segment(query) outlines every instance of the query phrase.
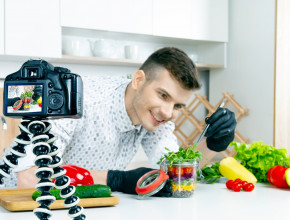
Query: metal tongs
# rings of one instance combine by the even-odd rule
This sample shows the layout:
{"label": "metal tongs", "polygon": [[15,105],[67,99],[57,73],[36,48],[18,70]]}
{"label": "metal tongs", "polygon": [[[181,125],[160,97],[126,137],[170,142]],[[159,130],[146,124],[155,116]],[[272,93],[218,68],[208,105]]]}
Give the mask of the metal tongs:
{"label": "metal tongs", "polygon": [[[198,144],[202,139],[207,131],[210,125],[211,124],[207,124],[203,131],[196,142],[196,145],[198,145]],[[224,99],[218,107],[217,110],[220,108],[221,108],[225,105],[226,99]]]}

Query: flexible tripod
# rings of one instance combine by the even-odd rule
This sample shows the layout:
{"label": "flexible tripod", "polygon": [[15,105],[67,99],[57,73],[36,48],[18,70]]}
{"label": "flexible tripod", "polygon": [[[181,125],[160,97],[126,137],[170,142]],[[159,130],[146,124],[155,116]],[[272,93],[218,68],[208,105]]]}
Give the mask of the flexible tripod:
{"label": "flexible tripod", "polygon": [[[54,187],[61,190],[60,195],[64,199],[64,206],[69,208],[68,215],[75,220],[82,220],[87,217],[83,214],[83,207],[77,205],[80,200],[77,196],[73,195],[75,191],[75,187],[70,184],[70,178],[64,174],[66,174],[66,170],[60,166],[62,163],[62,159],[56,155],[59,153],[58,147],[53,144],[56,139],[56,137],[49,132],[52,126],[45,118],[30,117],[32,118],[23,118],[23,121],[18,125],[20,129],[21,134],[16,137],[14,141],[18,144],[10,149],[11,154],[3,157],[4,164],[0,165],[0,186],[4,185],[3,177],[9,177],[12,169],[18,167],[18,159],[26,156],[25,146],[32,144],[32,150],[36,157],[34,163],[38,168],[35,172],[35,176],[41,180],[36,185],[36,189],[41,190],[41,195],[35,200],[41,205],[33,210],[34,214],[41,220],[46,220],[50,218],[52,214],[49,206],[55,201],[55,197],[51,195],[49,191]],[[52,183],[49,178],[55,178],[55,183]],[[31,134],[33,138],[30,138]]]}

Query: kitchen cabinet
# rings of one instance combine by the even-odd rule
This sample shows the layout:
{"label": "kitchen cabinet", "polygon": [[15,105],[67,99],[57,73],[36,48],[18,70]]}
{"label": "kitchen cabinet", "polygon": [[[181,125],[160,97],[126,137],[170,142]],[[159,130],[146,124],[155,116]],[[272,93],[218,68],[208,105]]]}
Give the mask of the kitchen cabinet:
{"label": "kitchen cabinet", "polygon": [[66,27],[84,28],[89,29],[142,34],[189,39],[211,41],[224,42],[228,42],[228,0],[185,0],[181,1],[175,0],[158,0],[154,1],[142,0],[137,1],[131,0],[121,0],[123,1],[113,0],[104,1],[98,0],[61,0],[61,26]]}
{"label": "kitchen cabinet", "polygon": [[211,41],[224,42],[228,42],[228,0],[185,0],[181,2],[177,0],[159,0],[153,2],[153,34],[159,36],[175,37],[180,38],[185,38],[189,39]]}
{"label": "kitchen cabinet", "polygon": [[0,0],[0,53],[1,55],[4,54],[4,0]]}
{"label": "kitchen cabinet", "polygon": [[5,0],[5,54],[8,55],[31,56],[40,57],[61,57],[61,32],[59,12],[59,0],[41,0],[43,1],[35,0]]}
{"label": "kitchen cabinet", "polygon": [[68,27],[84,28],[89,29],[113,31],[118,32],[122,32],[144,34],[152,34],[152,0],[140,0],[136,1],[132,0],[109,0],[105,1],[99,0],[61,0],[61,26]]}
{"label": "kitchen cabinet", "polygon": [[7,125],[7,129],[5,130],[2,129],[2,124],[0,124],[0,158],[1,156],[3,151],[8,147],[9,147],[15,138],[20,132],[18,125],[19,124],[21,120],[20,119],[16,119],[10,118],[3,116],[3,98],[2,100],[3,94],[3,88],[0,88],[0,116],[4,117]]}
{"label": "kitchen cabinet", "polygon": [[192,35],[191,39],[202,40],[213,41],[224,42],[228,42],[228,0],[192,0],[192,4],[191,6],[192,10],[191,15],[192,15],[191,19],[192,23]]}
{"label": "kitchen cabinet", "polygon": [[191,18],[191,0],[184,0],[181,2],[177,0],[158,0],[154,1],[153,18],[153,35],[164,36],[182,38],[186,38],[190,39],[192,30],[191,21],[190,16]]}

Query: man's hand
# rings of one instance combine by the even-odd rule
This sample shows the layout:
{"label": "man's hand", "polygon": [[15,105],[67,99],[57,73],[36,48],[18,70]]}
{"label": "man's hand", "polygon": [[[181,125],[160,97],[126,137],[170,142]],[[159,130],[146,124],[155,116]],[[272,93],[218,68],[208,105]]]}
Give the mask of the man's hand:
{"label": "man's hand", "polygon": [[[137,194],[135,190],[137,182],[144,174],[153,170],[153,169],[149,168],[141,167],[136,169],[128,171],[109,170],[108,173],[107,180],[107,184],[111,189],[113,191],[117,191],[126,193],[131,194]],[[153,196],[170,197],[172,194],[172,190],[171,186],[168,181],[163,188],[157,193]]]}
{"label": "man's hand", "polygon": [[210,125],[205,135],[207,137],[206,141],[209,149],[217,152],[224,151],[233,140],[234,138],[236,125],[237,123],[235,116],[235,114],[226,108],[218,108],[217,110],[211,117],[207,118],[205,122]]}
{"label": "man's hand", "polygon": [[24,188],[35,188],[35,186],[39,181],[39,180],[34,174],[34,173],[37,168],[38,167],[34,166],[26,170],[21,171],[17,173],[17,188],[21,189]]}

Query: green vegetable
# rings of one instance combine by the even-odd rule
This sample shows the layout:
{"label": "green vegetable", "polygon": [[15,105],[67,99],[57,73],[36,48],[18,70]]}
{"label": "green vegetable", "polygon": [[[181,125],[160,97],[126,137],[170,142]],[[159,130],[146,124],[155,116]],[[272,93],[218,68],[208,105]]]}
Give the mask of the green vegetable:
{"label": "green vegetable", "polygon": [[202,156],[202,154],[200,151],[196,150],[195,151],[196,144],[194,144],[194,145],[187,148],[184,148],[180,147],[178,152],[175,152],[171,151],[167,148],[164,148],[169,152],[163,156],[157,164],[161,164],[166,158],[169,162],[169,166],[171,167],[173,163],[182,163],[187,161],[185,160],[192,159],[201,160]]}
{"label": "green vegetable", "polygon": [[[74,195],[79,197],[80,198],[86,198],[105,197],[110,197],[111,193],[111,190],[109,186],[98,184],[94,184],[96,185],[90,185],[76,186],[76,190],[74,194]],[[56,200],[60,200],[64,199],[60,196],[60,189],[54,189],[50,190],[50,192],[52,195],[56,197]],[[34,200],[42,193],[39,191],[35,191],[32,195],[32,199]]]}
{"label": "green vegetable", "polygon": [[[220,174],[219,167],[220,163],[218,162],[215,163],[211,165],[207,165],[201,168],[202,174],[206,183],[210,184],[214,183],[222,177],[221,172]],[[198,170],[197,175],[197,179],[202,181],[200,172]]]}
{"label": "green vegetable", "polygon": [[248,170],[254,174],[259,182],[268,182],[267,177],[267,173],[270,168],[279,165],[286,167],[290,166],[290,157],[287,153],[287,149],[276,149],[275,147],[264,144],[262,142],[255,142],[249,145],[244,143],[232,142],[230,145],[234,146],[234,150],[238,153],[233,157],[240,161],[242,165],[246,167]]}

